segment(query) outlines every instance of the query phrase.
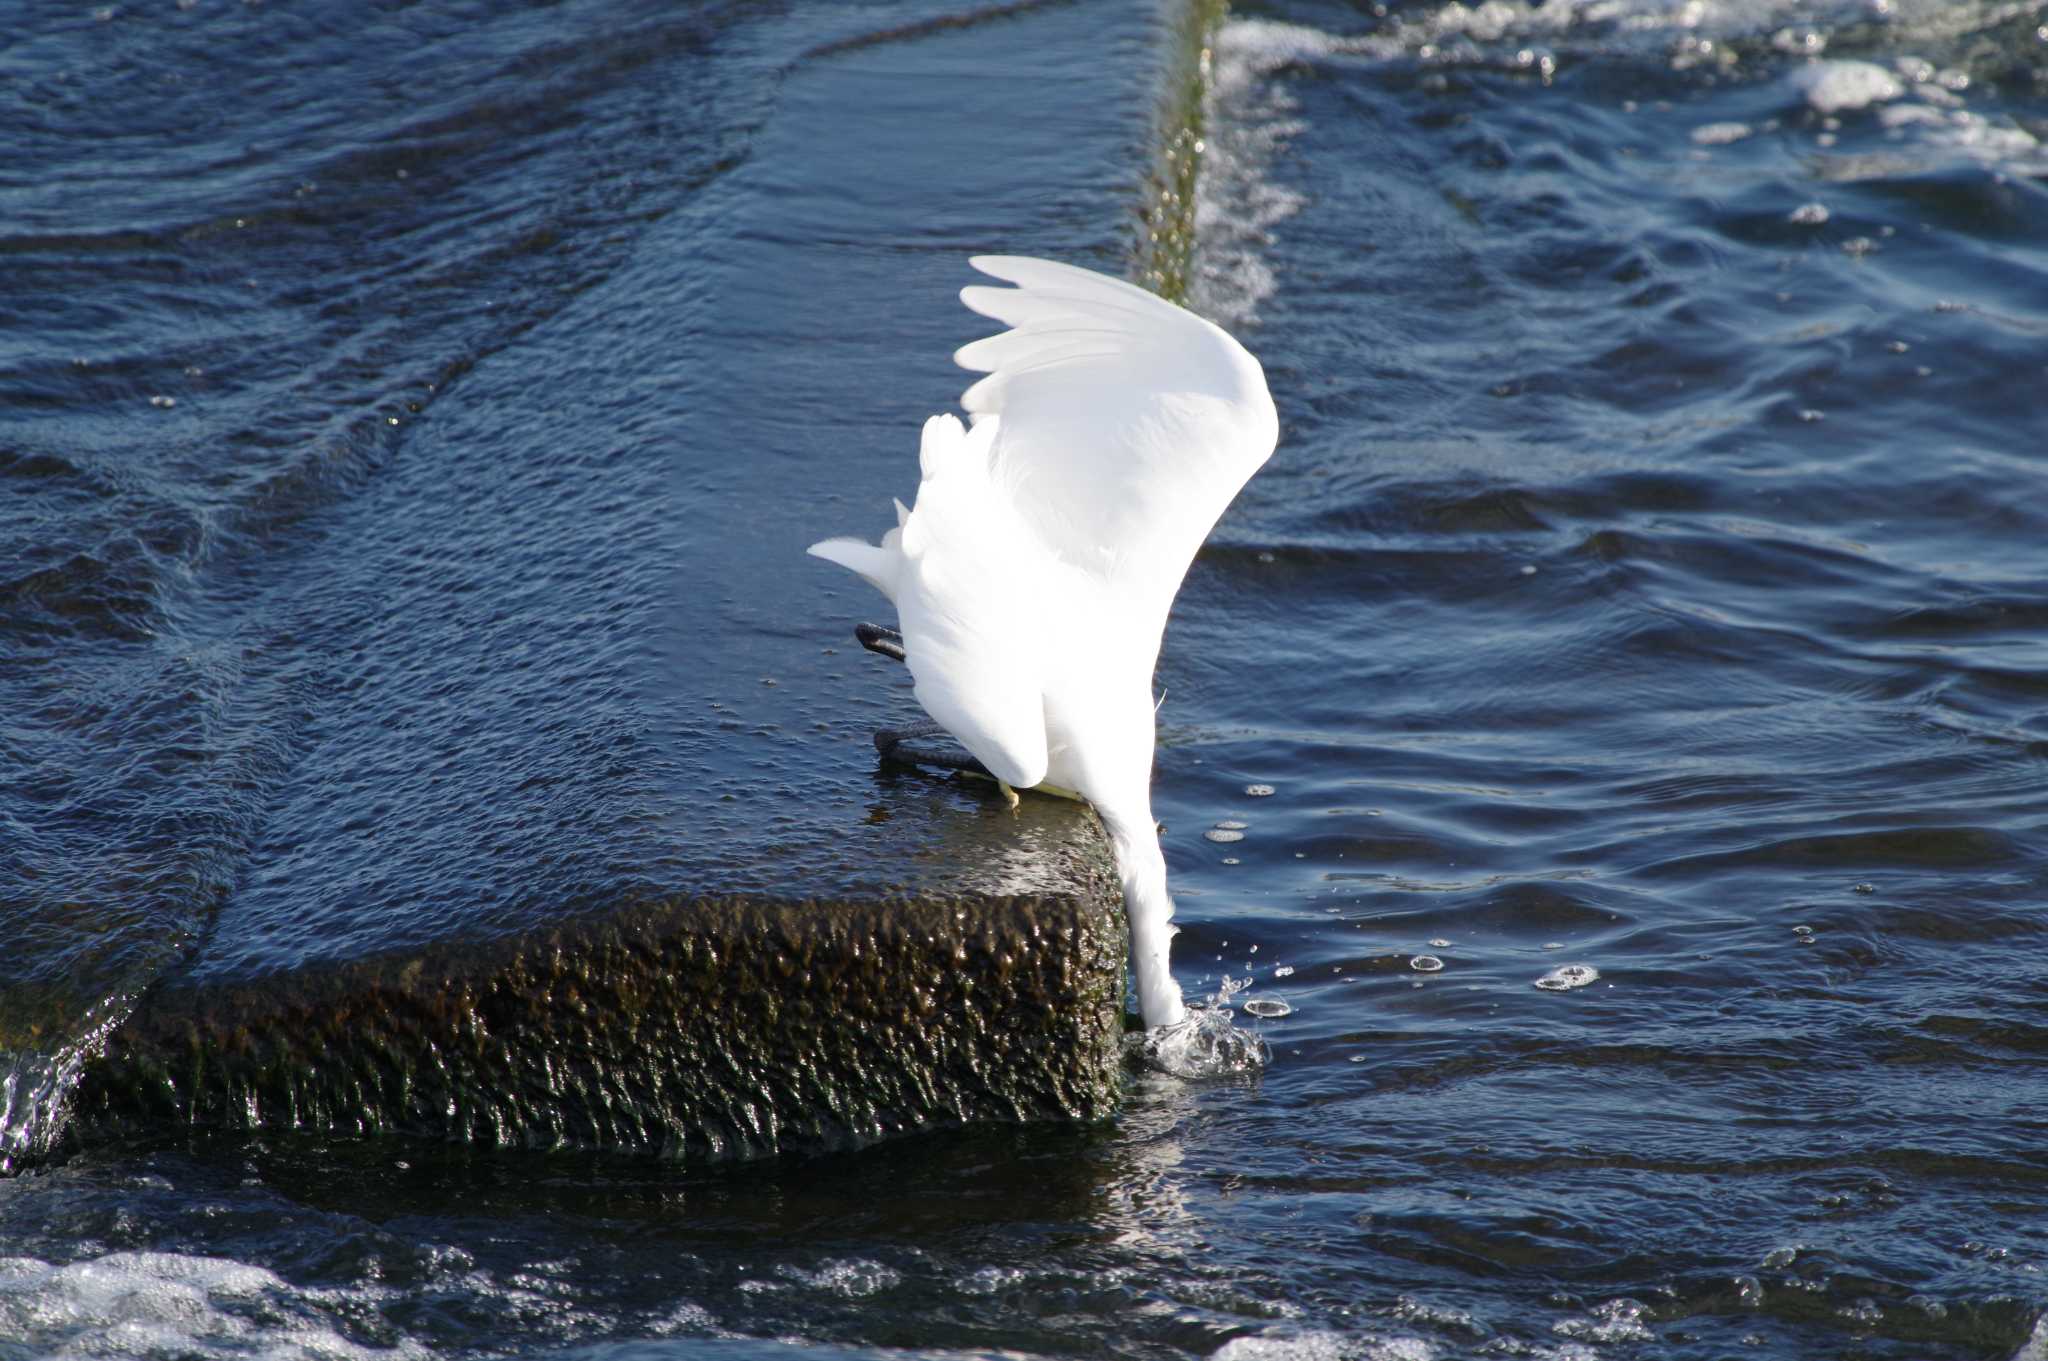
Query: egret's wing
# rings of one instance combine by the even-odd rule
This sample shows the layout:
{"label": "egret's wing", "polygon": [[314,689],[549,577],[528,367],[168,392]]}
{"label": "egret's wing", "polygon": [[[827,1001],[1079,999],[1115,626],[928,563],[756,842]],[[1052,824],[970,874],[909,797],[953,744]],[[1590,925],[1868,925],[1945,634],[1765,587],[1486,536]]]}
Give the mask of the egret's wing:
{"label": "egret's wing", "polygon": [[989,452],[990,478],[1034,536],[1057,557],[1100,581],[1135,628],[1144,627],[1154,645],[1191,559],[1229,502],[1269,456],[1277,439],[1277,418],[1259,362],[1219,327],[1131,284],[1072,266],[1021,257],[974,257],[974,268],[1018,287],[969,286],[960,294],[965,305],[1012,328],[958,350],[956,363],[988,375],[967,389],[961,404],[977,420],[1000,417]]}
{"label": "egret's wing", "polygon": [[966,432],[953,416],[936,416],[926,422],[921,455],[923,476],[915,503],[900,529],[901,572],[896,600],[908,664],[919,703],[999,779],[1015,787],[1032,787],[1044,780],[1049,759],[1044,702],[1043,568],[1014,512],[988,482],[988,449],[995,427]]}

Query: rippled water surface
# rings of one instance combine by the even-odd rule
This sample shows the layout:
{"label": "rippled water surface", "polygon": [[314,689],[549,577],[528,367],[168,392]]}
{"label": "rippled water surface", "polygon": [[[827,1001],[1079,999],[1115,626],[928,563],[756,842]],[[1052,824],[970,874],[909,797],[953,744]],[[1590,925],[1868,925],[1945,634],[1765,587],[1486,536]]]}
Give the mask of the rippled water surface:
{"label": "rippled water surface", "polygon": [[[287,1136],[90,1148],[0,1184],[0,1356],[1020,1354],[1247,1358],[2048,1357],[2048,243],[2048,10],[2038,3],[1709,1],[1377,6],[1301,1],[1238,7],[1212,41],[1193,300],[1265,359],[1283,440],[1192,571],[1166,642],[1157,802],[1185,924],[1176,964],[1191,989],[1225,989],[1275,1052],[1257,1080],[1199,1085],[1136,1074],[1113,1125],[931,1136],[833,1157],[720,1169]],[[1,969],[11,1139],[78,1039],[181,953],[322,948],[291,934],[297,884],[339,900],[378,874],[485,875],[494,847],[535,833],[532,807],[479,808],[392,746],[321,752],[357,694],[398,714],[459,688],[472,712],[445,759],[507,763],[565,790],[542,887],[571,897],[659,857],[626,660],[647,646],[671,520],[739,485],[686,472],[705,432],[780,431],[756,552],[790,576],[718,583],[691,620],[764,674],[839,640],[852,597],[803,572],[801,548],[909,479],[913,420],[954,388],[945,348],[974,333],[945,300],[971,247],[1043,251],[1127,269],[1142,146],[1004,163],[1005,126],[935,122],[872,169],[828,161],[790,127],[852,126],[981,50],[1108,89],[1162,30],[1112,6],[1040,6],[963,27],[944,6],[393,5],[333,26],[310,6],[44,7],[4,52],[1,272],[0,869],[15,943]],[[901,447],[718,372],[699,389],[653,360],[722,325],[787,358],[902,346]],[[871,309],[872,336],[822,336],[836,271],[873,288],[862,228],[944,139],[973,193],[900,240],[928,297]],[[482,628],[470,650],[375,666],[393,600]],[[776,779],[869,777],[863,735],[886,693],[772,768]],[[754,322],[697,308],[738,260],[786,305]],[[335,819],[388,829],[346,872],[293,859]],[[805,84],[837,45],[875,62],[873,83]],[[1006,177],[1070,175],[1081,191],[1002,201]],[[607,331],[603,318],[636,299],[683,319]],[[753,611],[746,593],[817,589],[821,603]],[[808,195],[802,228],[757,206]]]}

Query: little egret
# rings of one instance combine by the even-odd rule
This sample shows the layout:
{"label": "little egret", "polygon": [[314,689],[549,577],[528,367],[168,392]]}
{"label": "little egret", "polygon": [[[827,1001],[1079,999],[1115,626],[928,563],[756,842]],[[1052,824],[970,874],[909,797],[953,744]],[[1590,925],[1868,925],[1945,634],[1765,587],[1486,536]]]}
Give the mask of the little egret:
{"label": "little egret", "polygon": [[1073,266],[1026,257],[981,256],[973,268],[1016,287],[969,286],[960,293],[965,306],[1011,328],[956,351],[959,366],[984,374],[960,399],[971,424],[940,414],[923,425],[917,498],[877,546],[851,537],[825,540],[807,551],[859,573],[893,602],[899,614],[900,648],[922,707],[1005,787],[1071,791],[1093,805],[1112,841],[1125,898],[1140,1011],[1147,1028],[1177,1026],[1188,1017],[1168,962],[1174,908],[1149,796],[1155,737],[1153,676],[1169,609],[1194,555],[1220,515],[1277,444],[1277,418],[1259,362],[1218,326],[1129,283]]}

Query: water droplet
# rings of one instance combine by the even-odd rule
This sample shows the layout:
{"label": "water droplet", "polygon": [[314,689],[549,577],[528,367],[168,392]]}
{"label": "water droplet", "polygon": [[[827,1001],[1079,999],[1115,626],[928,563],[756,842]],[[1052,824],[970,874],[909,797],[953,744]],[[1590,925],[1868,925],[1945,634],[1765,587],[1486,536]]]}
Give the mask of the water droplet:
{"label": "water droplet", "polygon": [[1282,999],[1270,996],[1259,996],[1246,999],[1242,1004],[1242,1009],[1248,1014],[1264,1019],[1273,1019],[1291,1014],[1292,1007]]}
{"label": "water droplet", "polygon": [[1245,786],[1244,793],[1251,797],[1268,797],[1275,793],[1275,786],[1255,783]]}
{"label": "water droplet", "polygon": [[1535,987],[1551,991],[1565,991],[1585,986],[1597,980],[1600,976],[1596,967],[1580,964],[1572,964],[1553,969],[1535,981]]}
{"label": "water droplet", "polygon": [[1223,828],[1213,828],[1204,832],[1205,838],[1213,842],[1224,843],[1232,843],[1241,841],[1245,838],[1242,831]]}
{"label": "water droplet", "polygon": [[1427,973],[1441,971],[1444,967],[1443,961],[1435,956],[1429,955],[1416,955],[1410,959],[1409,966],[1415,971]]}

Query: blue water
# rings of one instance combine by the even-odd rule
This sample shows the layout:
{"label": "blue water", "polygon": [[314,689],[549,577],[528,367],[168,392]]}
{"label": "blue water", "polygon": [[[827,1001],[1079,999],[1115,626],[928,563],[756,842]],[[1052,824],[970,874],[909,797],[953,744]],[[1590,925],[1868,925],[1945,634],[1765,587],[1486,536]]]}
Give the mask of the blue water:
{"label": "blue water", "polygon": [[[92,1147],[0,1184],[0,1356],[1016,1354],[1154,1357],[2042,1357],[2048,1345],[2048,225],[2048,9],[2033,3],[1298,4],[1242,5],[1213,39],[1193,299],[1266,361],[1283,440],[1191,572],[1166,640],[1156,801],[1185,925],[1175,958],[1192,991],[1242,983],[1276,1058],[1255,1082],[1201,1085],[1136,1074],[1112,1125],[937,1135],[824,1158],[715,1169],[282,1134]],[[1133,71],[1169,25],[1120,5],[1039,6],[961,26],[946,6],[391,6],[375,19],[201,0],[190,9],[36,10],[6,51],[0,352],[0,885],[15,932],[0,991],[16,1081],[0,1133],[44,1137],[20,1093],[163,969],[344,949],[320,913],[378,939],[431,930],[388,885],[504,883],[507,856],[539,876],[476,910],[485,923],[661,876],[689,818],[798,853],[837,810],[885,802],[891,824],[996,815],[974,790],[874,777],[864,734],[909,701],[835,648],[867,603],[800,552],[911,487],[914,422],[958,391],[944,353],[976,331],[948,300],[969,249],[1002,247],[1130,268],[1150,109]],[[1002,120],[935,119],[920,98],[972,99],[1003,61],[1060,89],[1066,161]],[[673,563],[737,516],[738,564],[712,584],[675,581]],[[739,772],[695,768],[690,725],[756,737]],[[709,660],[651,692],[674,635],[693,628]],[[935,179],[960,192],[902,227],[891,203]],[[462,772],[525,788],[528,804],[467,797]],[[739,812],[680,793],[725,779]]]}

